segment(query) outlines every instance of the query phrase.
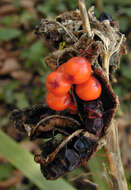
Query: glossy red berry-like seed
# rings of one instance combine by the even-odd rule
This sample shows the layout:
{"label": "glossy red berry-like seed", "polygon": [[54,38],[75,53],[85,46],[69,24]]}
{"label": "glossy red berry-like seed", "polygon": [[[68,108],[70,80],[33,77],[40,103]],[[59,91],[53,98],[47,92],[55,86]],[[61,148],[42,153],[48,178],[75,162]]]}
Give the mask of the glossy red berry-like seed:
{"label": "glossy red berry-like seed", "polygon": [[64,76],[70,83],[75,84],[80,84],[88,80],[91,75],[91,70],[92,72],[91,66],[89,62],[86,58],[82,57],[73,57],[64,64]]}
{"label": "glossy red berry-like seed", "polygon": [[57,72],[65,73],[64,72],[64,67],[65,63],[61,65],[57,68]]}
{"label": "glossy red berry-like seed", "polygon": [[77,110],[77,109],[76,105],[72,102],[71,101],[68,107],[68,108],[72,114],[75,114]]}
{"label": "glossy red berry-like seed", "polygon": [[67,82],[63,76],[63,73],[55,71],[53,72],[52,72],[47,76],[46,81],[46,86],[50,92],[58,96],[62,96],[66,94],[67,94],[71,87],[71,85],[68,81]]}
{"label": "glossy red berry-like seed", "polygon": [[96,99],[100,97],[102,89],[100,82],[93,76],[91,76],[88,81],[87,81],[84,83],[77,85],[76,86],[76,93],[80,99],[87,101],[95,100]]}
{"label": "glossy red berry-like seed", "polygon": [[71,95],[67,94],[63,96],[56,96],[53,94],[49,92],[46,97],[46,101],[48,105],[52,110],[61,111],[66,110],[64,109],[68,108],[69,105],[71,101],[70,96]]}

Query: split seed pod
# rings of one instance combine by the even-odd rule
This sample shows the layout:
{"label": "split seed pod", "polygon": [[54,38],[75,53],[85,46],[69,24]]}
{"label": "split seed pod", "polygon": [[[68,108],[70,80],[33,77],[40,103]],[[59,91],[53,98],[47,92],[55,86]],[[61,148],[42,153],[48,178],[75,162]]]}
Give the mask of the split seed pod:
{"label": "split seed pod", "polygon": [[[58,114],[57,116],[53,115],[51,117],[43,119],[37,126],[35,130],[39,136],[35,136],[40,138],[40,132],[42,136],[49,132],[45,131],[49,128],[51,130],[56,130],[58,135],[58,133],[63,135],[61,140],[59,141],[55,139],[56,132],[54,134],[54,138],[43,145],[41,149],[41,154],[35,156],[35,161],[40,164],[43,175],[48,179],[55,179],[80,166],[84,161],[88,161],[97,149],[99,140],[102,137],[106,135],[109,126],[112,118],[115,112],[117,104],[116,98],[110,85],[107,78],[104,75],[101,69],[94,69],[94,75],[100,82],[102,86],[102,92],[101,96],[97,100],[86,102],[78,98],[78,97],[75,93],[74,95],[78,110],[78,117],[76,121],[70,118],[62,117]],[[58,127],[58,120],[60,125]],[[50,127],[48,126],[50,122]],[[55,121],[57,118],[57,122]]]}

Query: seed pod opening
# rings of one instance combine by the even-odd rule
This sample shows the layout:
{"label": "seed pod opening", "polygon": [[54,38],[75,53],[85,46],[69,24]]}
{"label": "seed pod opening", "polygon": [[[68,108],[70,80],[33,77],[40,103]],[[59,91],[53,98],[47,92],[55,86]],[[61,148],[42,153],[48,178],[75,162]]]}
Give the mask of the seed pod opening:
{"label": "seed pod opening", "polygon": [[94,69],[94,71],[93,75],[98,79],[101,84],[102,88],[102,92],[100,97],[98,99],[91,101],[87,101],[87,102],[82,100],[74,93],[78,108],[78,110],[82,120],[83,120],[83,124],[88,131],[100,137],[104,136],[106,132],[106,130],[109,126],[112,118],[113,117],[116,110],[117,102],[116,97],[113,91],[111,86],[108,81],[108,80],[101,69]]}

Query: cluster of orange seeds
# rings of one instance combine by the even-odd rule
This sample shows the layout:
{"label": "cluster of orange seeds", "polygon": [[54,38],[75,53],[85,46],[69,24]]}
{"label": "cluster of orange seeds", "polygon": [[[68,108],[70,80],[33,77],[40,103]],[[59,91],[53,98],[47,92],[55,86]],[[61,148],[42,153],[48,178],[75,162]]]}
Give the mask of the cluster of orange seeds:
{"label": "cluster of orange seeds", "polygon": [[57,111],[61,111],[68,108],[74,111],[76,109],[75,106],[71,100],[69,93],[69,89],[70,90],[72,85],[74,84],[76,85],[75,89],[77,96],[81,99],[85,101],[89,101],[97,99],[100,95],[102,90],[100,82],[93,76],[92,75],[92,70],[91,66],[89,62],[86,58],[77,56],[79,57],[74,57],[69,60],[65,63],[60,66],[56,71],[52,72],[47,76],[46,81],[46,88],[47,86],[49,92],[48,93],[46,99],[48,106],[52,109]]}

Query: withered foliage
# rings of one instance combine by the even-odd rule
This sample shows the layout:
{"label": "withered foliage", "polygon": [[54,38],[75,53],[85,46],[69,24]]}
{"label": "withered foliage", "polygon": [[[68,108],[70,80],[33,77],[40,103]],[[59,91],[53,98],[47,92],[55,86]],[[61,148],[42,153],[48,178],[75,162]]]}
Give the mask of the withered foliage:
{"label": "withered foliage", "polygon": [[[119,65],[119,54],[124,52],[120,50],[123,49],[125,40],[119,30],[117,22],[110,20],[99,21],[95,16],[92,7],[89,11],[89,17],[92,30],[94,33],[94,38],[89,38],[83,29],[79,10],[64,13],[56,17],[55,22],[47,19],[42,19],[40,23],[36,28],[35,34],[39,35],[47,46],[53,51],[45,60],[48,66],[49,66],[54,70],[71,58],[75,56],[84,56],[89,60],[92,66],[94,76],[99,80],[102,85],[102,92],[100,97],[96,100],[87,102],[80,99],[74,92],[75,84],[70,92],[72,100],[75,102],[77,109],[77,113],[71,113],[68,109],[64,111],[58,112],[52,110],[46,105],[36,105],[30,108],[22,110],[15,110],[11,116],[11,120],[16,128],[22,132],[28,134],[31,140],[39,138],[51,138],[46,142],[45,142],[41,149],[41,154],[35,156],[35,161],[40,164],[43,175],[48,179],[55,179],[73,170],[79,166],[85,161],[88,161],[98,148],[99,140],[107,134],[109,126],[116,109],[117,103],[115,95],[110,84],[101,67],[102,61],[103,51],[110,51],[112,57],[112,61],[110,64],[111,75],[113,71],[113,66],[115,66],[115,70]],[[114,49],[112,47],[112,36],[117,39]],[[57,138],[57,135],[61,135],[61,138]]]}

